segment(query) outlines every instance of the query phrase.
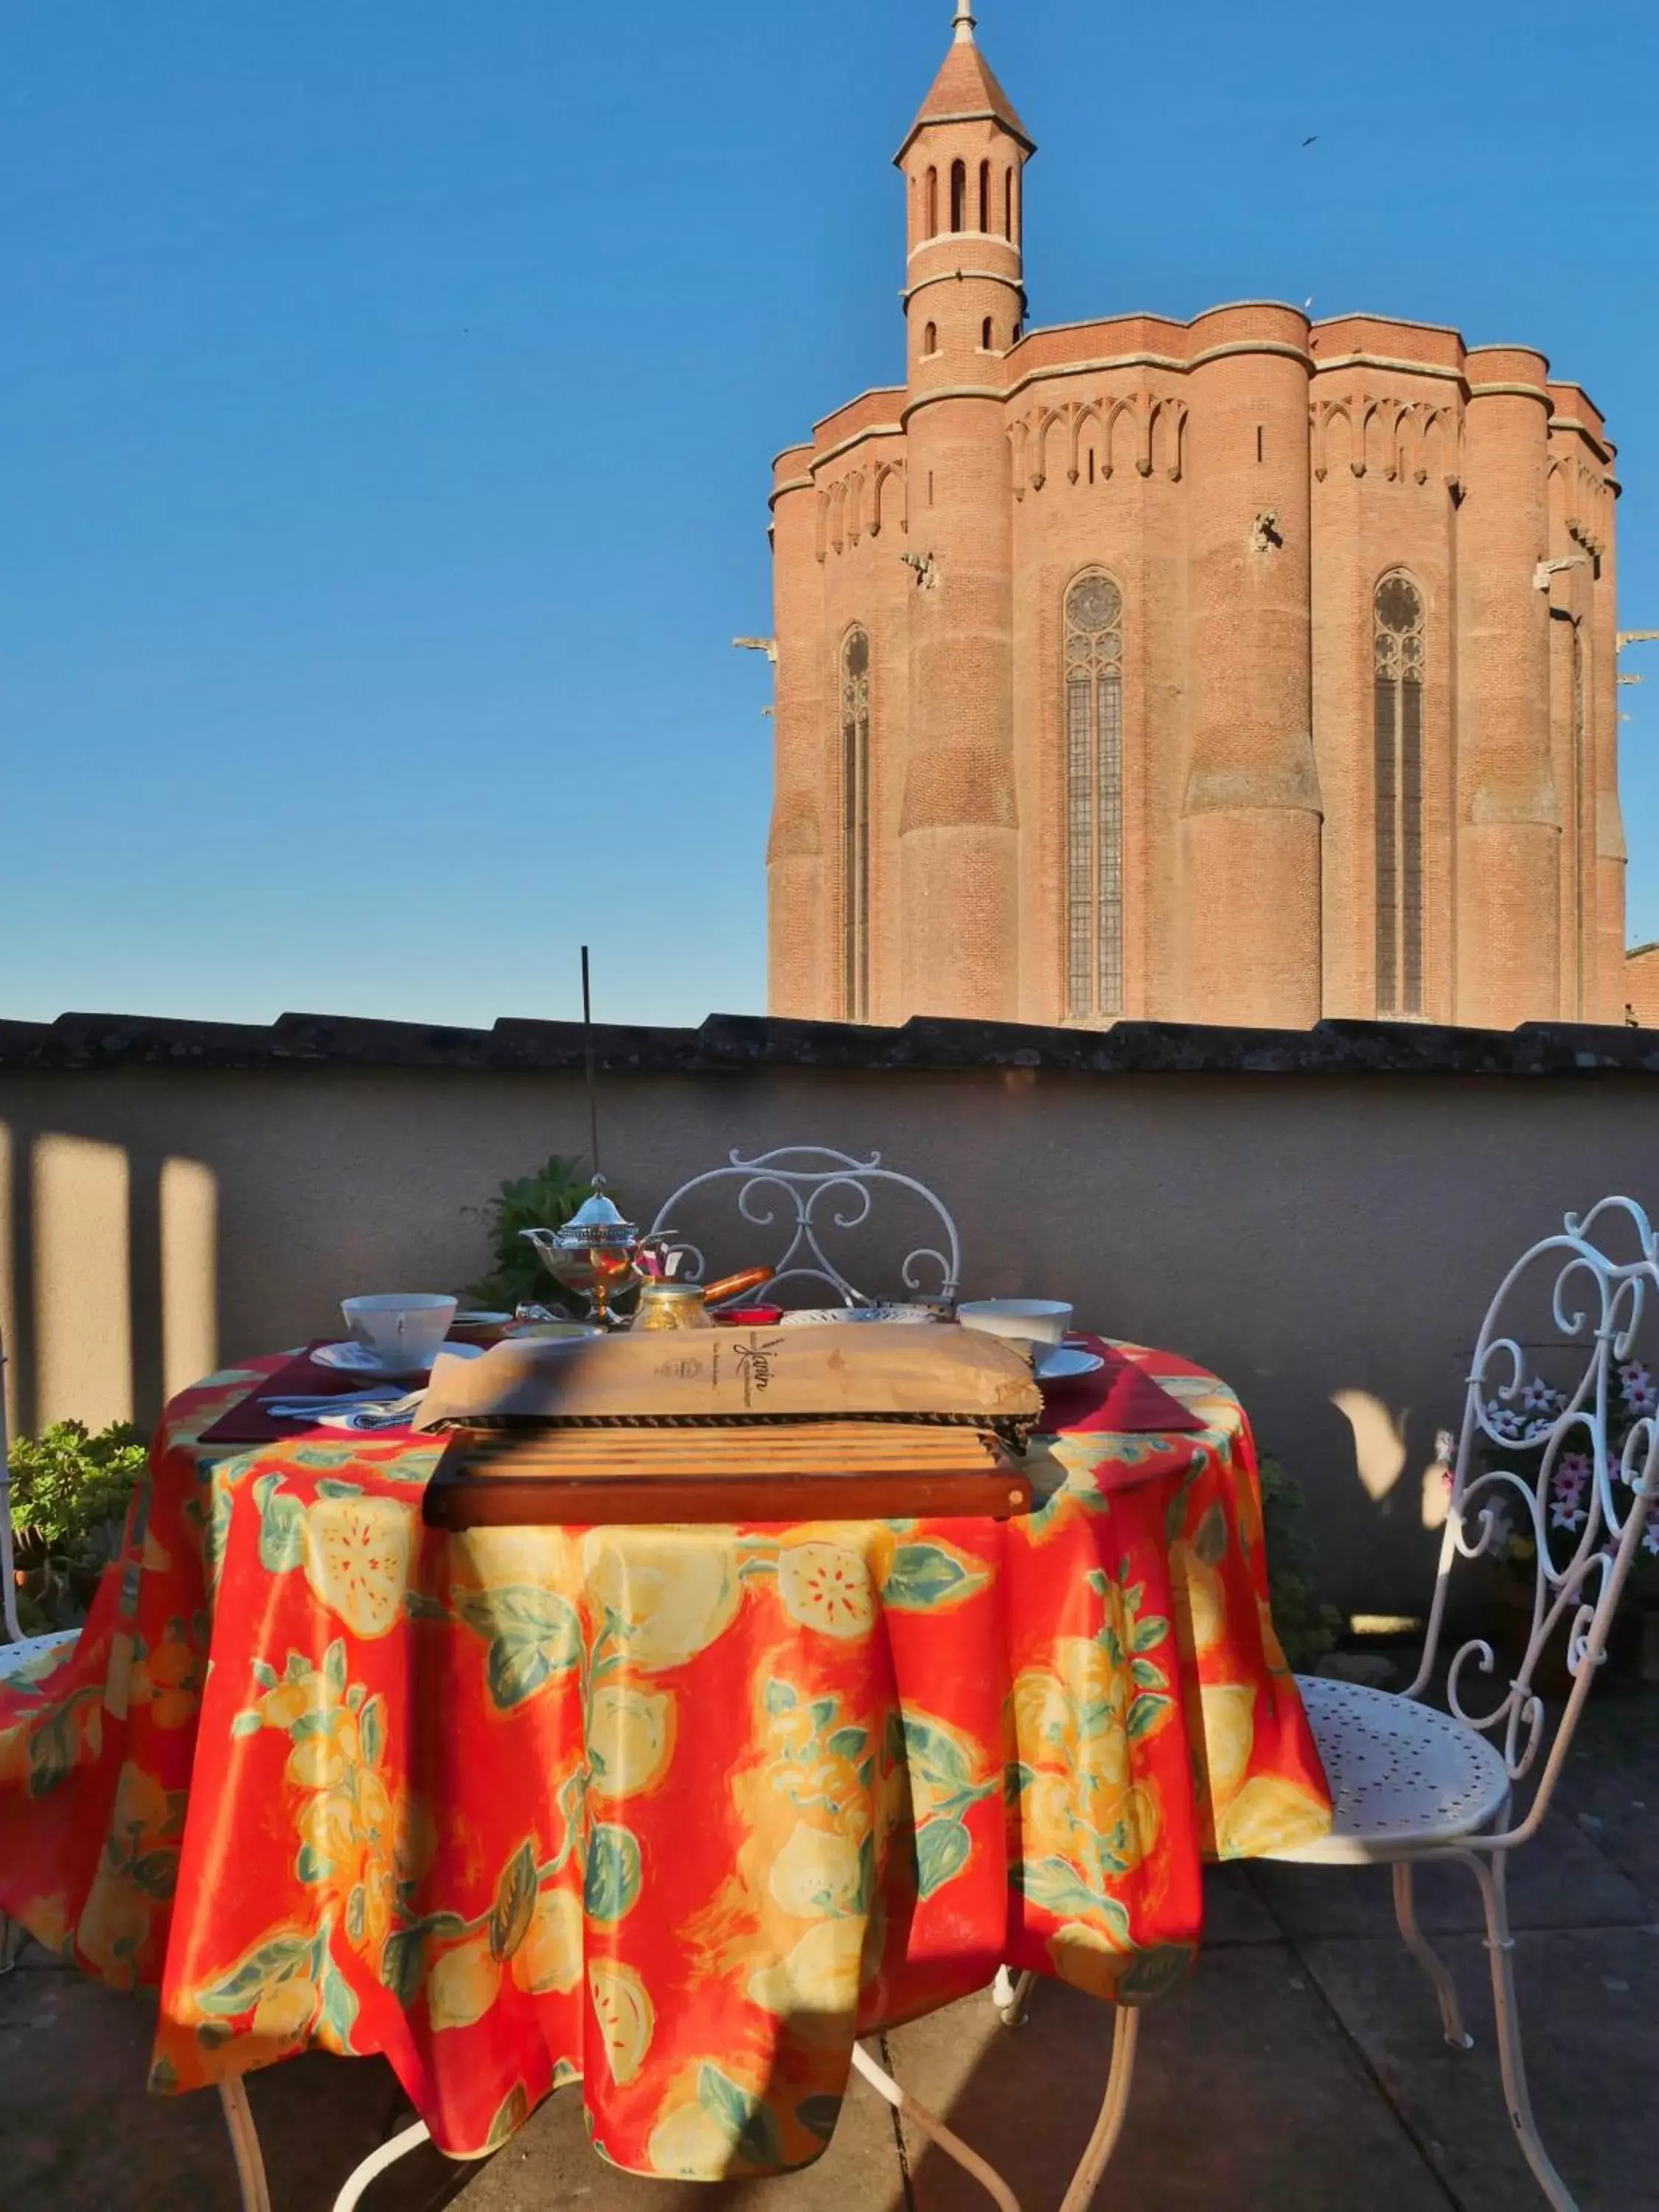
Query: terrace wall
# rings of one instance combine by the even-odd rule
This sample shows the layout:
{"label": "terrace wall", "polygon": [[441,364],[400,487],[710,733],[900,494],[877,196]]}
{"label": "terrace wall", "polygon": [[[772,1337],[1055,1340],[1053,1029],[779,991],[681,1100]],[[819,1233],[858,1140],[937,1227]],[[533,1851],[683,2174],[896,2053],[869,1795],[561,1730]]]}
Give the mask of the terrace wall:
{"label": "terrace wall", "polygon": [[[1533,1026],[1508,1034],[1352,1023],[1291,1033],[1125,1024],[1105,1034],[930,1021],[890,1031],[720,1017],[696,1031],[600,1030],[605,1164],[628,1211],[646,1220],[678,1182],[727,1157],[795,1140],[871,1152],[938,1188],[962,1229],[966,1294],[1054,1294],[1106,1333],[1174,1346],[1224,1374],[1243,1395],[1261,1438],[1304,1482],[1327,1586],[1343,1602],[1390,1610],[1421,1602],[1432,1563],[1422,1502],[1437,1429],[1456,1421],[1464,1361],[1487,1298],[1506,1262],[1571,1209],[1620,1189],[1659,1212],[1659,1031]],[[26,1431],[58,1418],[153,1419],[167,1393],[211,1366],[330,1330],[342,1295],[367,1289],[453,1288],[483,1269],[480,1208],[501,1179],[587,1143],[580,1033],[564,1025],[503,1023],[481,1033],[287,1016],[270,1030],[73,1016],[51,1025],[0,1024],[0,1325],[7,1334],[10,1419]],[[710,1258],[735,1266],[775,1249],[734,1221]],[[872,1287],[891,1288],[908,1237],[873,1244]]]}

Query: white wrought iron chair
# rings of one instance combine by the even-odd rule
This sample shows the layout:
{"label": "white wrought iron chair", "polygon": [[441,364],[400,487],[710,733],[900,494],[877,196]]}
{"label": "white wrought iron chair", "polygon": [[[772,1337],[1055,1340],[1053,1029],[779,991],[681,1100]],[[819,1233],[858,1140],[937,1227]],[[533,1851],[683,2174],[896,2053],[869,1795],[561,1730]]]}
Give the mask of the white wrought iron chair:
{"label": "white wrought iron chair", "polygon": [[[0,1336],[0,1620],[4,1629],[0,1643],[0,1685],[39,1657],[73,1644],[78,1638],[78,1629],[26,1638],[22,1632],[17,1601],[10,1502],[9,1440],[5,1403],[6,1354],[3,1336]],[[0,1976],[11,1972],[22,1941],[21,1931],[0,1912]]]}
{"label": "white wrought iron chair", "polygon": [[769,1302],[785,1284],[808,1281],[820,1283],[836,1302],[851,1307],[875,1303],[832,1259],[822,1240],[833,1232],[854,1231],[870,1220],[877,1191],[910,1194],[935,1219],[942,1246],[921,1245],[908,1253],[900,1272],[903,1288],[913,1295],[949,1304],[957,1297],[961,1274],[959,1237],[953,1218],[928,1186],[884,1165],[879,1152],[862,1159],[823,1146],[783,1146],[748,1158],[734,1149],[726,1164],[697,1176],[679,1187],[659,1208],[650,1231],[687,1255],[680,1279],[699,1281],[705,1276],[704,1253],[680,1233],[698,1193],[714,1194],[720,1186],[735,1184],[737,1211],[744,1222],[762,1228],[776,1225],[781,1214],[791,1233],[765,1293]]}
{"label": "white wrought iron chair", "polygon": [[[1644,1209],[1629,1199],[1611,1196],[1529,1249],[1507,1273],[1484,1320],[1470,1366],[1435,1589],[1418,1676],[1397,1694],[1318,1677],[1297,1677],[1334,1795],[1334,1827],[1321,1842],[1261,1856],[1305,1864],[1391,1866],[1396,1918],[1404,1941],[1434,1987],[1447,2044],[1471,2049],[1451,1976],[1418,1926],[1412,1883],[1415,1865],[1435,1859],[1461,1863],[1474,1875],[1483,1899],[1501,2070],[1510,2122],[1532,2172],[1555,2212],[1577,2210],[1541,2142],[1529,2101],[1519,2026],[1506,1894],[1507,1858],[1536,1834],[1547,1812],[1640,1544],[1659,1550],[1659,1516],[1649,1521],[1659,1487],[1659,1384],[1638,1356],[1650,1302],[1659,1305],[1659,1244]],[[1530,1633],[1520,1668],[1484,1714],[1468,1710],[1476,1675],[1492,1676],[1498,1665],[1492,1644],[1476,1638],[1454,1652],[1443,1686],[1449,1712],[1422,1702],[1436,1684],[1450,1577],[1462,1561],[1510,1557],[1516,1538],[1533,1551]],[[1062,2212],[1084,2212],[1121,2130],[1133,2061],[1134,2015],[1120,2008],[1111,2071],[1121,2094],[1108,2102]],[[1534,1677],[1545,1651],[1564,1634],[1571,1689],[1552,1738]],[[1517,1292],[1547,1290],[1547,1316],[1559,1337],[1543,1347],[1511,1333]],[[1005,2025],[1018,2026],[1033,1977],[1001,1971],[994,1996]],[[1512,1792],[1534,1769],[1549,1746],[1525,1817],[1514,1819]],[[1614,1238],[1634,1238],[1636,1255],[1621,1260],[1604,1248]],[[1659,1330],[1649,1335],[1659,1373]]]}

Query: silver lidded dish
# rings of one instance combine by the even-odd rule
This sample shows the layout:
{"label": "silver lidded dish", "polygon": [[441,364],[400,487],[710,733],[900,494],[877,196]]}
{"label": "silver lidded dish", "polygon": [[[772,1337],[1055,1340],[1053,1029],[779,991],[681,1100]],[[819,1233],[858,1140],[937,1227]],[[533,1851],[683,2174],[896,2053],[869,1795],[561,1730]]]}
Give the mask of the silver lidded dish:
{"label": "silver lidded dish", "polygon": [[586,1298],[589,1318],[606,1327],[622,1326],[621,1317],[612,1310],[612,1301],[635,1288],[646,1278],[647,1269],[641,1263],[643,1241],[638,1225],[624,1219],[614,1202],[606,1195],[605,1176],[595,1174],[592,1194],[561,1229],[530,1228],[520,1232],[535,1248],[544,1267],[565,1289],[580,1293]]}

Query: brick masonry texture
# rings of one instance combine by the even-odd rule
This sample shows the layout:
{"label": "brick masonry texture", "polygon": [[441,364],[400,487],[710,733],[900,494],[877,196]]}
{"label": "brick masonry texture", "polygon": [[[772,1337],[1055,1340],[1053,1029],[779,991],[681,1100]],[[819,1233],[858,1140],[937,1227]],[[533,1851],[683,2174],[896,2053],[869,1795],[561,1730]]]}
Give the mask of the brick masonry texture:
{"label": "brick masonry texture", "polygon": [[[960,32],[899,153],[906,222],[906,383],[860,395],[774,465],[776,788],[769,860],[770,1011],[783,1017],[901,1023],[915,1015],[1098,1026],[1122,1018],[1289,1026],[1406,1013],[1442,1025],[1657,1019],[1654,959],[1625,954],[1625,851],[1616,778],[1614,450],[1595,405],[1528,348],[1467,348],[1455,331],[1366,315],[1316,322],[1283,304],[1237,302],[1181,323],[1143,313],[1039,331],[1024,329],[1024,167],[1036,149],[969,32]],[[1073,582],[1098,568],[1121,592],[1120,986],[1080,1010],[1068,988],[1068,744],[1064,605]],[[1390,841],[1421,935],[1417,988],[1382,982],[1376,666],[1378,586],[1396,572],[1411,580],[1422,610],[1420,844]],[[868,638],[868,743],[861,770],[845,736],[845,651],[856,633]]]}

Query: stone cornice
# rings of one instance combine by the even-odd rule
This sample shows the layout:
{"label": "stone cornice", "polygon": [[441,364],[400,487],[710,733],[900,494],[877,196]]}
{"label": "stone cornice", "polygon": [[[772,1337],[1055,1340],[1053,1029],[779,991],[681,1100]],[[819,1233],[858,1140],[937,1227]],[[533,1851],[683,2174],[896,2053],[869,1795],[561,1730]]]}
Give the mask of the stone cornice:
{"label": "stone cornice", "polygon": [[1552,412],[1547,427],[1550,431],[1571,432],[1580,436],[1591,449],[1596,459],[1604,465],[1610,465],[1614,456],[1614,448],[1607,442],[1583,418]]}
{"label": "stone cornice", "polygon": [[[814,438],[830,424],[866,400],[902,397],[906,386],[899,386],[867,387],[813,423]],[[804,441],[781,450],[785,453],[799,449],[812,441]]]}
{"label": "stone cornice", "polygon": [[903,425],[902,421],[896,423],[870,424],[813,456],[811,465],[815,480],[817,471],[867,440],[872,438],[903,436]]}
{"label": "stone cornice", "polygon": [[978,280],[995,283],[1018,292],[1023,301],[1025,296],[1025,286],[1017,268],[1013,272],[974,268],[948,270],[921,279],[900,293],[901,306],[905,307],[924,290],[939,284]]}
{"label": "stone cornice", "polygon": [[910,401],[902,411],[900,425],[907,425],[913,416],[927,406],[944,401],[967,399],[1002,400],[1008,396],[1001,386],[981,385],[963,385],[939,387],[936,390],[922,392]]}
{"label": "stone cornice", "polygon": [[1466,392],[1468,384],[1462,370],[1443,364],[1432,363],[1364,351],[1358,351],[1328,358],[1316,353],[1313,356],[1316,375],[1360,368],[1374,368],[1391,373],[1425,376],[1455,382]]}
{"label": "stone cornice", "polygon": [[[722,1014],[692,1030],[604,1025],[595,1030],[597,1065],[611,1075],[666,1076],[801,1068],[831,1073],[987,1073],[1026,1070],[1081,1076],[1147,1075],[1545,1078],[1577,1079],[1607,1076],[1659,1079],[1659,1030],[1533,1023],[1508,1032],[1423,1024],[1331,1021],[1304,1032],[1128,1021],[1104,1031],[920,1018],[894,1030]],[[0,1081],[7,1075],[91,1073],[141,1067],[182,1072],[258,1071],[299,1075],[356,1070],[444,1070],[484,1074],[580,1074],[584,1060],[580,1024],[504,1019],[484,1030],[287,1013],[268,1026],[71,1012],[50,1024],[0,1021]]]}
{"label": "stone cornice", "polygon": [[1499,380],[1488,382],[1468,382],[1466,387],[1469,398],[1504,396],[1522,397],[1537,400],[1549,411],[1553,406],[1547,390],[1541,386],[1516,381]]}
{"label": "stone cornice", "polygon": [[1204,349],[1190,356],[1177,356],[1146,351],[1054,364],[1029,370],[1007,386],[1005,396],[1012,400],[1033,384],[1051,378],[1108,373],[1125,368],[1153,368],[1183,375],[1212,361],[1239,355],[1264,355],[1291,358],[1316,372],[1322,366],[1304,349],[1276,339],[1255,338],[1230,341]]}

